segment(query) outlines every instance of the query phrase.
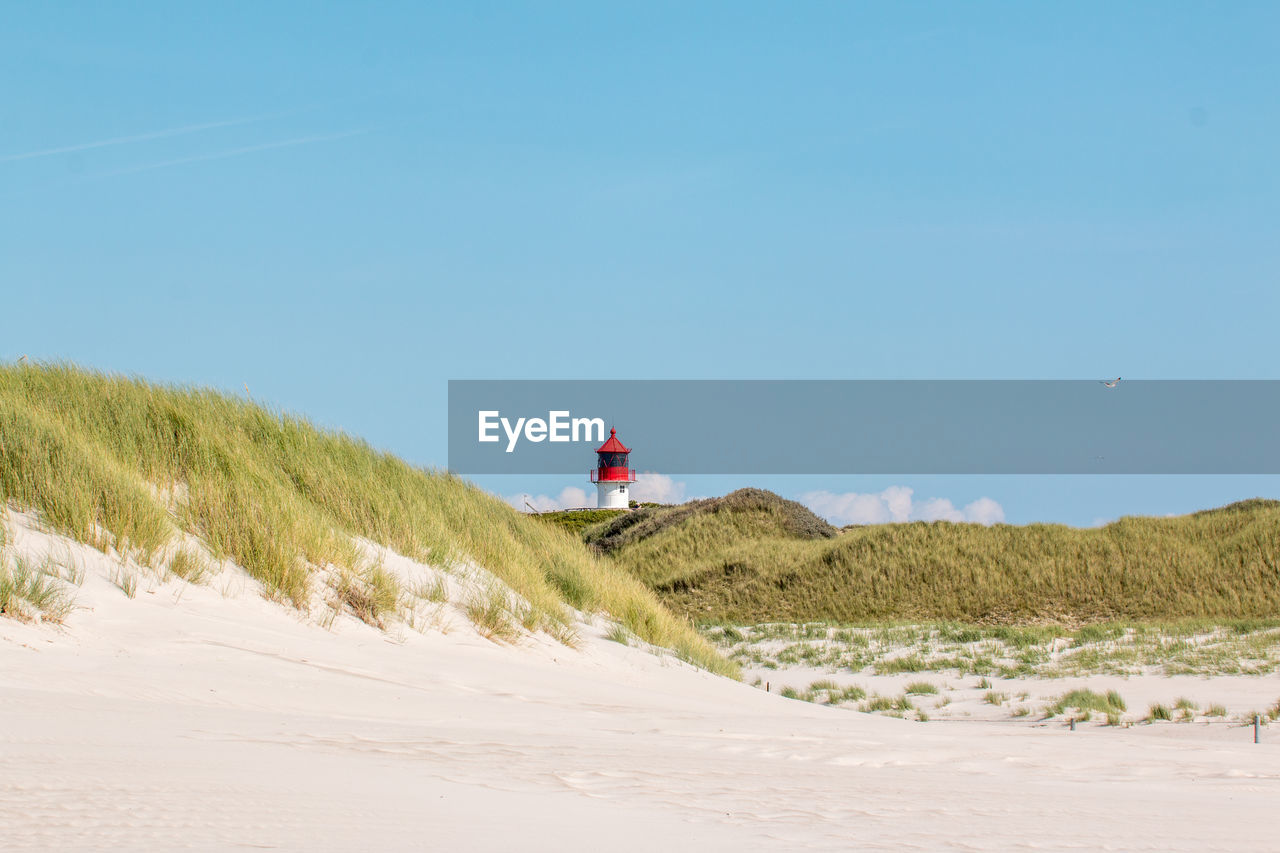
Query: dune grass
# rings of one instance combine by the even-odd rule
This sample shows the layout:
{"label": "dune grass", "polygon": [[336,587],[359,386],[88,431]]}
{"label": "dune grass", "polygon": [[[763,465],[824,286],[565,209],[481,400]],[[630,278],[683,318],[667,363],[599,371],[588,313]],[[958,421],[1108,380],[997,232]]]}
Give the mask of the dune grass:
{"label": "dune grass", "polygon": [[0,367],[0,495],[18,507],[36,509],[46,524],[82,542],[131,556],[144,565],[159,568],[178,529],[198,536],[217,559],[230,558],[261,582],[268,596],[306,611],[326,575],[337,572],[334,594],[372,623],[385,622],[403,591],[393,588],[394,579],[365,564],[354,541],[359,536],[421,561],[436,564],[475,563],[493,573],[528,603],[522,624],[563,638],[571,635],[571,608],[609,613],[647,643],[675,650],[681,658],[716,672],[737,674],[689,624],[666,610],[642,584],[594,556],[566,532],[524,517],[494,497],[448,473],[419,469],[345,434],[318,429],[305,420],[211,390],[163,386],[58,364]]}
{"label": "dune grass", "polygon": [[905,693],[909,695],[915,695],[938,694],[938,687],[930,682],[922,681],[917,681],[908,684],[905,688]]}
{"label": "dune grass", "polygon": [[1005,678],[1056,678],[1102,674],[1129,675],[1156,672],[1166,675],[1263,675],[1280,670],[1280,619],[1245,619],[1220,624],[1210,620],[1184,620],[1134,624],[1105,623],[1071,628],[1052,625],[1011,626],[965,625],[952,622],[916,624],[880,623],[853,624],[816,622],[727,626],[703,625],[703,634],[738,664],[757,669],[777,669],[798,665],[835,671],[871,671],[879,675],[954,671],[963,674]]}
{"label": "dune grass", "polygon": [[39,563],[20,555],[10,555],[3,548],[3,539],[0,537],[0,614],[24,621],[36,621],[61,622],[75,605],[71,587],[74,581],[67,578],[56,564],[49,559]]}
{"label": "dune grass", "polygon": [[385,629],[400,611],[402,597],[406,595],[396,577],[379,565],[360,567],[340,567],[328,575],[328,583],[336,602],[367,623]]}
{"label": "dune grass", "polygon": [[905,694],[896,698],[885,697],[877,694],[873,696],[860,706],[860,710],[867,712],[888,712],[893,715],[900,716],[906,712],[916,710],[910,699]]}
{"label": "dune grass", "polygon": [[198,584],[207,581],[212,574],[212,568],[201,554],[187,547],[178,547],[171,557],[166,567],[170,573],[190,583]]}
{"label": "dune grass", "polygon": [[612,627],[606,634],[606,639],[620,644],[625,646],[631,644],[631,634],[625,626],[615,623]]}
{"label": "dune grass", "polygon": [[571,534],[580,535],[588,528],[613,519],[627,512],[623,509],[579,509],[547,512],[532,514],[533,518],[543,522],[552,524]]}
{"label": "dune grass", "polygon": [[1080,712],[1084,719],[1088,719],[1092,712],[1098,712],[1110,715],[1118,715],[1126,709],[1125,700],[1115,691],[1109,691],[1106,695],[1087,689],[1076,689],[1065,694],[1046,709],[1046,717],[1052,717],[1071,711]]}
{"label": "dune grass", "polygon": [[466,604],[466,613],[482,635],[497,641],[513,642],[521,635],[520,626],[525,619],[519,606],[511,601],[505,589],[494,585],[485,589],[474,592]]}
{"label": "dune grass", "polygon": [[583,531],[584,540],[606,553],[614,553],[643,542],[651,541],[666,534],[694,530],[716,531],[723,540],[726,533],[744,534],[754,539],[772,535],[805,540],[833,538],[839,532],[798,502],[786,500],[766,490],[743,488],[722,497],[691,501],[677,506],[647,505],[625,514],[616,515]]}
{"label": "dune grass", "polygon": [[819,704],[837,705],[847,702],[854,702],[864,699],[867,695],[865,689],[856,685],[842,687],[834,681],[824,679],[812,682],[809,686],[803,690],[788,686],[783,688],[779,693],[784,697]]}
{"label": "dune grass", "polygon": [[803,507],[756,489],[721,499],[643,511],[589,528],[583,536],[656,591],[669,606],[700,621],[736,623],[882,620],[955,622],[989,625],[1067,625],[1127,621],[1273,618],[1280,609],[1280,501],[1256,499],[1176,518],[1125,518],[1100,528],[1080,529],[1042,523],[1024,526],[928,522],[849,527],[836,534]]}

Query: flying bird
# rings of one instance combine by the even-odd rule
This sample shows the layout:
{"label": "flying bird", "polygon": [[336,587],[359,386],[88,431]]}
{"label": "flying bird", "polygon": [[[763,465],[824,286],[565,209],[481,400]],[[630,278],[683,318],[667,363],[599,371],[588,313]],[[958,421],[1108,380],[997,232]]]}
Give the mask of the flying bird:
{"label": "flying bird", "polygon": [[1108,381],[1100,381],[1105,387],[1113,389],[1117,387],[1118,383],[1121,381],[1121,377],[1117,376],[1116,379]]}

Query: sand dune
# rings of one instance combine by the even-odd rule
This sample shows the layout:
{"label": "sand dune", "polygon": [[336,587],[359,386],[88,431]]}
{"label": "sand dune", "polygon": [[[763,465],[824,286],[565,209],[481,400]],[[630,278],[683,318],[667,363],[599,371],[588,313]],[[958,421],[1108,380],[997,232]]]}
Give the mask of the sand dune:
{"label": "sand dune", "polygon": [[1275,849],[1269,815],[1280,792],[1280,734],[1255,746],[1247,729],[1188,725],[1109,729],[1011,726],[986,721],[917,723],[794,702],[604,638],[609,625],[584,623],[577,651],[541,637],[510,646],[489,642],[444,608],[425,629],[381,632],[347,616],[326,625],[263,599],[245,576],[228,566],[208,585],[142,579],[132,600],[112,580],[120,567],[100,553],[33,528],[29,518],[10,514],[15,550],[72,563],[85,571],[75,608],[61,626],[0,619],[0,823],[4,846],[16,849],[177,849],[754,850],[941,849],[1134,850]]}

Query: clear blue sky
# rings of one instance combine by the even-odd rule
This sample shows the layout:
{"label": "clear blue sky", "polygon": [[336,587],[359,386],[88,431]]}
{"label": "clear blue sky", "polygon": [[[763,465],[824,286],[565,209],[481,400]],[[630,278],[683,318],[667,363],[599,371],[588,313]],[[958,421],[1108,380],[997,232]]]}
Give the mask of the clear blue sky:
{"label": "clear blue sky", "polygon": [[[1275,378],[1280,208],[1279,6],[1275,4],[567,4],[10,4],[0,36],[0,358],[67,359],[98,368],[239,391],[356,434],[418,463],[444,465],[447,378]],[[990,495],[1013,521],[1052,519],[1084,524],[1121,514],[1178,512],[1255,494],[1280,495],[1277,478],[915,478],[758,481],[784,491],[875,492],[895,484],[962,503]],[[581,483],[484,481],[505,494]],[[687,494],[712,494],[744,482],[712,478],[687,484]]]}

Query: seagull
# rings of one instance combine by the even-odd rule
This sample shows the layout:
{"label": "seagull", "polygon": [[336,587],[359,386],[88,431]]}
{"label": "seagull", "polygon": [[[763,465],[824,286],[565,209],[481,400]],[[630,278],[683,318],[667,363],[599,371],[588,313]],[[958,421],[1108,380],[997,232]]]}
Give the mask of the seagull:
{"label": "seagull", "polygon": [[1117,376],[1116,379],[1108,381],[1099,381],[1106,387],[1112,389],[1116,388],[1118,384],[1121,380],[1121,377]]}

